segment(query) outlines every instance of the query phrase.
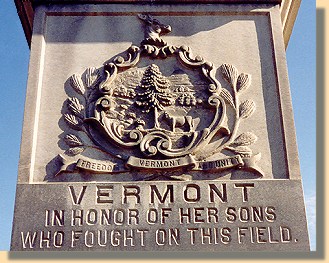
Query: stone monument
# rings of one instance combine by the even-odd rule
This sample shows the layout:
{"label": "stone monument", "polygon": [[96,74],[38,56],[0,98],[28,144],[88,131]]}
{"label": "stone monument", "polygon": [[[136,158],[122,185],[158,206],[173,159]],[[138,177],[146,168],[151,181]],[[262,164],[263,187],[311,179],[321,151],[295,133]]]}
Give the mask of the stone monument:
{"label": "stone monument", "polygon": [[309,251],[309,245],[285,57],[285,51],[280,14],[280,1],[233,1],[193,1],[169,1],[164,4],[142,1],[95,4],[91,1],[35,1],[30,66],[19,170],[11,250],[100,251]]}

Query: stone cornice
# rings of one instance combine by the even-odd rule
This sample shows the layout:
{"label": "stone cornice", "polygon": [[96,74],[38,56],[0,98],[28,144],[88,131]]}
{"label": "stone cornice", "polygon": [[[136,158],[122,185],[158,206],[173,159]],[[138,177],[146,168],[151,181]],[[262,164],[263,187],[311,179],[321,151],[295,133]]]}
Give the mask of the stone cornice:
{"label": "stone cornice", "polygon": [[293,28],[297,15],[301,2],[301,0],[283,0],[280,8],[281,12],[281,19],[283,27],[283,32],[284,40],[286,47],[287,47]]}
{"label": "stone cornice", "polygon": [[209,3],[243,4],[249,4],[253,3],[262,4],[280,4],[281,14],[281,18],[283,26],[283,32],[285,44],[287,46],[290,38],[295,20],[297,15],[301,0],[14,0],[17,10],[28,44],[30,45],[31,41],[32,34],[34,13],[33,6],[40,4],[69,4],[78,3],[85,4],[90,3],[94,4],[99,3],[135,3],[139,2],[166,3],[204,3],[211,4]]}
{"label": "stone cornice", "polygon": [[20,19],[29,47],[31,43],[31,41],[33,25],[34,12],[31,1],[32,2],[34,0],[14,0],[15,2],[16,7],[18,15]]}

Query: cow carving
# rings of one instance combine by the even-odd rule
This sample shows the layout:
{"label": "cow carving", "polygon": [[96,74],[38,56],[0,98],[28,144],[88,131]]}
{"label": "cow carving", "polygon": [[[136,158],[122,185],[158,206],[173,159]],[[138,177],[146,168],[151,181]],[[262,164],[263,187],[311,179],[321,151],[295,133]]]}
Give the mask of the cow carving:
{"label": "cow carving", "polygon": [[163,115],[166,122],[170,125],[172,133],[173,132],[175,132],[175,129],[178,128],[183,128],[187,129],[188,132],[192,132],[194,127],[194,125],[193,118],[190,116],[180,116],[172,115],[167,112],[164,112],[164,115]]}

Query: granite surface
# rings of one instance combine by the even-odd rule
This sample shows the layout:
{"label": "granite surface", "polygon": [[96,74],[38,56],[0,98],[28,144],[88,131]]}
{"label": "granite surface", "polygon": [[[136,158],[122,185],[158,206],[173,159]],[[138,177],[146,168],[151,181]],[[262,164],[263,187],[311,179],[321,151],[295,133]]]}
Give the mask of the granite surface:
{"label": "granite surface", "polygon": [[11,250],[166,250],[235,251],[309,251],[309,246],[285,55],[285,51],[278,5],[247,4],[231,5],[174,4],[153,5],[106,4],[100,5],[62,5],[40,6],[36,8],[22,140]]}
{"label": "granite surface", "polygon": [[15,211],[15,222],[11,250],[30,251],[129,251],[133,250],[144,251],[210,251],[214,252],[233,251],[305,251],[309,250],[304,208],[296,204],[303,202],[302,190],[299,182],[294,180],[260,180],[256,181],[227,181],[177,182],[155,183],[150,182],[112,183],[82,183],[18,185],[17,200],[21,207]]}

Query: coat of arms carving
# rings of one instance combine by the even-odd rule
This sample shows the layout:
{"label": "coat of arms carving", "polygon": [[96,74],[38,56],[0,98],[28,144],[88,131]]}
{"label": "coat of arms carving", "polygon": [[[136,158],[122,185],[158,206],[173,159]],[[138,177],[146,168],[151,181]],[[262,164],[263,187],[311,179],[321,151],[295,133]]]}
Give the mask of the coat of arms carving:
{"label": "coat of arms carving", "polygon": [[256,111],[256,105],[252,100],[243,98],[244,92],[251,87],[251,75],[239,71],[234,65],[222,64],[219,68],[225,83],[221,83],[214,75],[217,69],[212,63],[206,61],[200,56],[194,56],[190,48],[184,45],[180,46],[169,45],[162,39],[162,35],[169,33],[172,28],[147,15],[138,15],[145,28],[145,37],[140,46],[131,46],[126,52],[126,57],[120,55],[107,63],[100,70],[90,66],[82,75],[75,74],[70,77],[70,85],[77,95],[68,98],[66,104],[68,111],[62,115],[68,127],[64,140],[69,147],[64,154],[59,154],[62,164],[56,176],[62,175],[63,172],[73,172],[79,168],[94,173],[108,174],[135,171],[143,171],[142,180],[152,180],[160,177],[175,180],[185,180],[187,173],[193,177],[193,173],[214,173],[219,175],[224,171],[231,169],[249,170],[257,178],[264,176],[256,163],[261,157],[260,153],[254,153],[251,146],[258,139],[253,132],[239,132],[239,127]]}

